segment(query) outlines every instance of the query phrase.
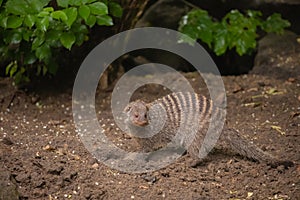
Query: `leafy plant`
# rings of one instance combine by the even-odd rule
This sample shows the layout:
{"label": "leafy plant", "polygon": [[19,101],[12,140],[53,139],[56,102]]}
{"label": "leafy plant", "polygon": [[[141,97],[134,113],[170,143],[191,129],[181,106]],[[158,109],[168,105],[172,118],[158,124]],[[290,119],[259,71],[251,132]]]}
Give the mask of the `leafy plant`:
{"label": "leafy plant", "polygon": [[205,43],[218,55],[223,55],[226,51],[234,48],[239,55],[243,55],[249,53],[256,48],[257,43],[256,40],[258,36],[257,32],[259,27],[262,31],[268,32],[283,33],[284,28],[289,27],[290,23],[286,20],[282,19],[280,14],[276,13],[270,16],[265,20],[262,19],[262,13],[259,11],[248,10],[245,14],[243,14],[237,10],[233,10],[225,15],[225,17],[220,21],[215,20],[210,16],[209,16],[207,11],[201,9],[197,9],[191,11],[183,17],[178,30],[192,38],[192,40],[184,36],[180,38],[180,42],[187,42],[192,44],[194,42],[198,39]]}
{"label": "leafy plant", "polygon": [[65,48],[70,50],[75,45],[79,46],[84,42],[88,40],[89,29],[95,25],[105,26],[109,26],[113,25],[113,21],[112,16],[117,17],[122,17],[122,9],[119,4],[108,0],[99,1],[95,0],[27,0],[0,0],[0,36],[3,40],[0,40],[0,50],[1,62],[8,59],[10,62],[6,68],[6,74],[14,78],[17,84],[25,81],[29,81],[30,73],[34,72],[36,75],[55,74],[58,68],[55,58],[60,48]]}

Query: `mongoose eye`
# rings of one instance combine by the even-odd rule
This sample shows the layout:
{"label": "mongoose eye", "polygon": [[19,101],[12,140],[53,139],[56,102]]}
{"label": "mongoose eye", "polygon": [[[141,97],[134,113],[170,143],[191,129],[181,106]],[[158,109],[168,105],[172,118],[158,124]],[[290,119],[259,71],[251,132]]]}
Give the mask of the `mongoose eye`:
{"label": "mongoose eye", "polygon": [[124,111],[127,112],[129,112],[131,110],[131,106],[126,106],[128,107],[125,107]]}

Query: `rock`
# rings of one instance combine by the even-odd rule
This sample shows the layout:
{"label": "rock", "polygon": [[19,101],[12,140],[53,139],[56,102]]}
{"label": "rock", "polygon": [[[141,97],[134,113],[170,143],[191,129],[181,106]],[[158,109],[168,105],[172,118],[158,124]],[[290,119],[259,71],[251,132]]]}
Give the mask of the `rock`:
{"label": "rock", "polygon": [[294,76],[300,75],[299,66],[300,68],[300,45],[296,40],[300,37],[292,32],[286,31],[283,35],[269,34],[263,38],[259,41],[258,50],[257,54],[255,58],[254,67],[250,73],[254,74],[267,75],[273,76],[276,78],[281,78],[286,79],[286,77],[290,77],[291,73]]}
{"label": "rock", "polygon": [[299,5],[300,3],[300,1],[298,0],[255,0],[255,2],[254,0],[255,4],[259,5],[260,4],[268,3],[277,4],[286,4],[295,5]]}
{"label": "rock", "polygon": [[18,174],[17,175],[15,178],[15,179],[18,183],[22,182],[23,183],[28,182],[29,178],[30,180],[30,175],[23,171]]}
{"label": "rock", "polygon": [[188,5],[186,1],[176,0],[161,0],[154,3],[154,4],[149,7],[145,13],[137,23],[134,27],[144,27],[155,26],[167,28],[177,30],[181,17],[187,13],[192,8],[190,4],[189,3]]}
{"label": "rock", "polygon": [[[178,29],[180,19],[190,10],[192,9],[192,5],[185,1],[177,0],[160,0],[151,5],[144,14],[138,22],[136,23],[135,28],[155,26],[153,27],[161,27],[176,30]],[[196,71],[187,61],[180,57],[170,52],[157,49],[142,49],[144,50],[134,51],[121,62],[127,72],[129,70],[135,66],[145,64],[150,62],[155,63],[161,63],[171,67],[177,70],[184,71]]]}
{"label": "rock", "polygon": [[61,165],[56,165],[52,164],[54,165],[49,166],[47,172],[48,173],[54,175],[60,175],[61,173],[64,169],[65,168]]}

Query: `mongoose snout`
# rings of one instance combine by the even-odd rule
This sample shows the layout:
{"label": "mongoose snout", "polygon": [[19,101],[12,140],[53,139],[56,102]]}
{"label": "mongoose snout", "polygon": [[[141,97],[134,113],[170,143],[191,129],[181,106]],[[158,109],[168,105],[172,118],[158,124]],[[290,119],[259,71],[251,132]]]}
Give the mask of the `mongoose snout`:
{"label": "mongoose snout", "polygon": [[130,103],[124,110],[124,111],[127,115],[128,122],[136,126],[145,126],[149,124],[148,117],[148,109],[149,111],[147,104],[143,101],[139,100],[134,103]]}

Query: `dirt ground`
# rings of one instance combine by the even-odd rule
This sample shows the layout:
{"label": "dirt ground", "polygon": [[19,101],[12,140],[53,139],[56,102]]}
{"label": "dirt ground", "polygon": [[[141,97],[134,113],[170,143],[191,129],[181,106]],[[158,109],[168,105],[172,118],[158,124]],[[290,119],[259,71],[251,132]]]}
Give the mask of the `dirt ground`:
{"label": "dirt ground", "polygon": [[[255,162],[243,157],[224,151],[215,151],[210,154],[205,162],[195,168],[189,166],[189,155],[184,155],[169,166],[153,172],[132,174],[110,168],[97,160],[87,150],[77,134],[73,120],[72,107],[72,82],[52,80],[47,83],[39,84],[30,89],[16,90],[9,78],[0,78],[0,200],[33,199],[196,199],[270,199],[295,200],[300,199],[300,69],[299,61],[300,44],[294,42],[298,36],[287,34],[287,38],[273,39],[274,35],[261,42],[255,68],[247,75],[222,77],[225,85],[227,98],[227,125],[234,128],[262,149],[283,160],[290,160],[294,162],[294,166],[286,168],[284,166],[272,167],[264,163]],[[117,127],[112,115],[110,103],[113,85],[106,92],[99,89],[96,94],[96,111],[98,115],[98,120],[106,135],[116,146],[128,151],[135,151],[135,144],[133,139]],[[159,86],[148,85],[134,92],[133,98],[140,98],[149,102],[170,92]],[[183,74],[197,92],[207,95],[207,90],[197,72]],[[165,81],[177,81],[170,78]]]}
{"label": "dirt ground", "polygon": [[[277,78],[254,74],[223,77],[228,100],[227,117],[228,125],[235,128],[263,149],[282,159],[288,159],[295,162],[294,166],[286,169],[282,166],[273,168],[263,163],[254,162],[245,158],[220,152],[210,154],[207,162],[195,168],[189,167],[186,162],[190,156],[185,155],[169,166],[154,172],[139,174],[130,174],[112,169],[97,161],[85,148],[76,133],[72,117],[72,88],[53,92],[39,90],[27,92],[15,89],[11,84],[11,80],[4,78],[0,79],[0,166],[2,181],[8,180],[11,185],[16,185],[14,194],[22,199],[170,199],[300,199],[300,191],[300,76],[299,69],[295,69],[289,76]],[[109,106],[111,91],[98,91],[96,100],[99,111],[99,120],[105,128],[106,134],[120,143],[131,138],[121,134],[116,136],[115,128]],[[137,97],[141,97],[150,100],[165,93],[167,91],[147,87],[136,92]],[[184,74],[195,88],[202,90],[199,85],[199,75],[195,73]]]}

